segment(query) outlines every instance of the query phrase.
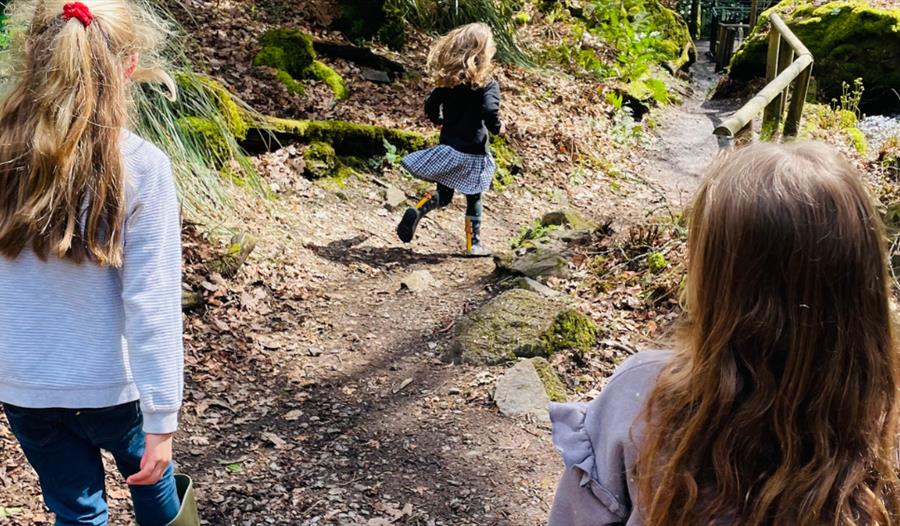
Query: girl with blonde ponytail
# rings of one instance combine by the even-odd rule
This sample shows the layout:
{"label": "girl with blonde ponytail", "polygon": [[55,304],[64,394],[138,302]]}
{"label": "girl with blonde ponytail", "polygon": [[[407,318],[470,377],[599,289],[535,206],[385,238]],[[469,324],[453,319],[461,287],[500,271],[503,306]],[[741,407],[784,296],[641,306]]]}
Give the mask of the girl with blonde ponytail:
{"label": "girl with blonde ponytail", "polygon": [[44,498],[59,525],[105,525],[108,521],[101,450],[110,451],[131,490],[136,521],[142,526],[198,524],[187,478],[176,481],[171,463],[173,435],[177,428],[183,385],[182,323],[180,305],[181,271],[179,205],[169,160],[159,149],[127,131],[136,81],[163,83],[174,96],[173,80],[160,69],[149,66],[168,29],[149,7],[130,0],[34,0],[14,3],[8,8],[14,41],[12,75],[0,98],[0,383],[0,397],[11,428],[40,480]]}

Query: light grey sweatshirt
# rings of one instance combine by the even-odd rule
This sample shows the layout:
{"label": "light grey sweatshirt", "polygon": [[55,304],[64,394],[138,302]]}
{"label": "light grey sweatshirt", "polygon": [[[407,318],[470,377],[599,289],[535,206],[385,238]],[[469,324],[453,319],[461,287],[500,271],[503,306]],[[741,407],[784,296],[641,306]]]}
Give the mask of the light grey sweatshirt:
{"label": "light grey sweatshirt", "polygon": [[180,210],[169,159],[161,150],[131,133],[124,131],[121,139],[126,169],[126,216],[124,228],[124,264],[120,270],[87,262],[80,265],[53,257],[44,263],[29,249],[13,260],[0,256],[0,402],[28,408],[101,408],[139,400],[144,417],[143,431],[150,433],[168,433],[176,430],[183,389],[183,348],[182,340]]}
{"label": "light grey sweatshirt", "polygon": [[668,351],[644,351],[629,358],[618,368],[599,396],[589,403],[551,404],[550,413],[552,423],[554,444],[562,456],[566,468],[561,478],[549,520],[549,526],[643,526],[643,520],[633,504],[637,501],[634,466],[644,432],[640,416],[660,373],[674,355]]}

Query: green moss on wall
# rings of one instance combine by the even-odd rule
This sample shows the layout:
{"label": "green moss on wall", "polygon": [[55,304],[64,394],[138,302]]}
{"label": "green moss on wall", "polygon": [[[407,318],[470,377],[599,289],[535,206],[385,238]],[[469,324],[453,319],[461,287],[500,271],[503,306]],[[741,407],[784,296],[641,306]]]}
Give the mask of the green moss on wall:
{"label": "green moss on wall", "polygon": [[565,402],[567,398],[565,385],[560,379],[548,361],[543,358],[538,357],[530,359],[544,387],[549,399],[554,402]]}
{"label": "green moss on wall", "polygon": [[[825,100],[841,97],[843,82],[851,83],[861,77],[866,88],[862,104],[879,111],[900,107],[900,100],[892,93],[900,84],[900,57],[900,9],[875,9],[862,0],[841,0],[815,5],[808,0],[793,0],[779,4],[773,10],[779,13],[798,38],[808,47],[815,60],[813,71],[819,93]],[[767,25],[760,24],[732,60],[730,74],[733,79],[744,82],[764,76],[767,50]]]}

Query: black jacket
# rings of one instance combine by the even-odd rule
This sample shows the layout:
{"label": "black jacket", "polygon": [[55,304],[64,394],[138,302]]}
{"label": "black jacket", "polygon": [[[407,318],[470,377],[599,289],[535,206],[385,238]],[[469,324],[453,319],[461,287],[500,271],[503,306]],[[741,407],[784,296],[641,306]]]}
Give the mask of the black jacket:
{"label": "black jacket", "polygon": [[461,152],[472,154],[484,154],[488,152],[488,131],[493,134],[500,134],[501,122],[499,114],[500,94],[499,85],[495,79],[485,86],[475,88],[465,85],[448,88],[441,87],[434,89],[425,102],[425,112],[432,122],[442,125],[440,143],[447,145]]}

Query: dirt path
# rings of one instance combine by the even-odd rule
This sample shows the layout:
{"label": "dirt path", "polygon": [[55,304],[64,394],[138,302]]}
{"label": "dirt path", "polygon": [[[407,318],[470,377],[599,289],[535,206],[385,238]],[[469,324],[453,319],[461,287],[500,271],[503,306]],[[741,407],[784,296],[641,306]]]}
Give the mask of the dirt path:
{"label": "dirt path", "polygon": [[712,132],[723,120],[737,109],[738,105],[733,100],[708,100],[720,77],[715,71],[715,64],[707,58],[708,42],[700,42],[698,46],[698,60],[691,68],[692,83],[683,105],[669,108],[659,121],[657,133],[660,138],[651,149],[645,176],[661,186],[669,197],[673,205],[681,206],[687,203],[704,172],[719,151],[719,144]]}
{"label": "dirt path", "polygon": [[[212,308],[188,317],[186,335],[189,378],[178,455],[182,470],[195,476],[205,524],[216,525],[482,525],[530,526],[544,524],[561,466],[545,425],[503,418],[490,401],[490,390],[503,369],[447,365],[441,358],[451,342],[455,322],[465,313],[482,304],[498,291],[491,261],[458,258],[462,242],[463,209],[460,201],[423,222],[416,244],[404,247],[392,233],[402,210],[387,211],[381,193],[384,182],[352,181],[343,189],[327,189],[287,174],[279,208],[248,213],[247,226],[262,239],[254,260],[233,283],[200,277]],[[705,62],[694,67],[698,80],[684,107],[667,109],[645,176],[672,199],[691,191],[702,168],[715,153],[711,123],[722,111],[702,102],[713,80]],[[535,217],[563,203],[546,197],[554,189],[517,187],[501,194],[491,194],[486,201],[486,239],[499,248]],[[40,506],[36,482],[4,425],[0,428],[0,488],[13,488],[15,495],[0,504],[22,508],[7,524],[42,524],[49,519]],[[414,270],[427,270],[437,282],[418,294],[401,289],[400,280]],[[602,197],[571,190],[572,203],[591,215],[611,207]],[[121,509],[127,505],[127,493],[113,486],[113,524],[126,524]],[[414,200],[422,185],[396,174],[386,179]],[[632,193],[630,207],[643,206]]]}

